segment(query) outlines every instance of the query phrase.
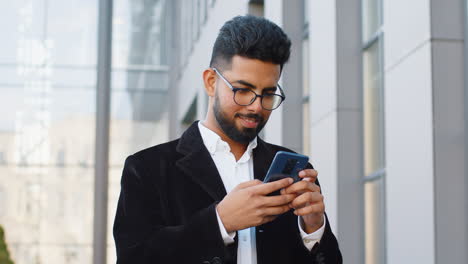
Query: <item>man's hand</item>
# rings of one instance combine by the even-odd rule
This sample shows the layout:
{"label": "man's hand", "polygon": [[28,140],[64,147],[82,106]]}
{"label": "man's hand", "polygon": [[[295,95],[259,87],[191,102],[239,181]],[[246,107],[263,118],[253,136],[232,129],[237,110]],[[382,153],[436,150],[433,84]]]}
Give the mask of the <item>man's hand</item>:
{"label": "man's hand", "polygon": [[290,185],[294,181],[290,178],[284,179],[268,183],[263,183],[258,180],[254,180],[242,183],[238,185],[218,204],[216,208],[220,218],[227,232],[231,232],[244,229],[249,227],[256,226],[272,221],[279,215],[284,213],[290,210],[289,203],[297,196],[294,194],[284,194],[273,196],[267,196],[268,194],[286,187]]}
{"label": "man's hand", "polygon": [[299,177],[304,180],[297,182],[282,190],[281,189],[281,194],[295,194],[297,197],[291,202],[290,206],[295,209],[294,214],[301,216],[304,223],[304,228],[307,233],[312,233],[319,229],[324,224],[324,213],[325,207],[323,202],[324,198],[320,192],[320,188],[315,182],[318,174],[316,170],[312,169],[306,169],[299,172]]}

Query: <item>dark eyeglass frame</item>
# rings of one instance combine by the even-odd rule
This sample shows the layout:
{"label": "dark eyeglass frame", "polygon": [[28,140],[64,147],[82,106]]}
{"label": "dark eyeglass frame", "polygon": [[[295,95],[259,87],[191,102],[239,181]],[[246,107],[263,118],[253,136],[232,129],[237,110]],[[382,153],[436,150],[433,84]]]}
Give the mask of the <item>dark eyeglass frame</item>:
{"label": "dark eyeglass frame", "polygon": [[[262,108],[266,110],[271,111],[277,109],[282,103],[286,98],[286,97],[283,90],[279,84],[277,84],[278,89],[279,87],[280,94],[274,94],[274,96],[279,96],[281,99],[280,103],[275,107],[271,109],[265,108],[263,105],[263,97],[266,95],[260,95],[248,88],[239,88],[235,87],[222,75],[220,71],[215,68],[212,68],[215,72],[225,83],[233,92],[233,99],[235,103],[241,106],[247,106],[252,104],[256,101],[257,97],[260,97],[261,103]],[[251,92],[256,95],[255,96],[248,104],[240,104],[235,100],[235,96],[237,91],[247,91]]]}

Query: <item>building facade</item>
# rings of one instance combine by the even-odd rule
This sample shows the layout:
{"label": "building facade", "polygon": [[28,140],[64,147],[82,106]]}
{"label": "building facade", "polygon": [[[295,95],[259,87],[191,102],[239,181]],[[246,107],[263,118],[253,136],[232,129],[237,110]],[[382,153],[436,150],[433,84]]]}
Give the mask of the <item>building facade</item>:
{"label": "building facade", "polygon": [[[2,115],[0,122],[0,223],[5,229],[6,241],[15,264],[52,264],[93,263],[93,230],[95,199],[95,174],[96,123],[98,106],[96,102],[98,69],[97,64],[98,51],[99,1],[80,1],[23,0],[0,2],[2,33],[2,40],[0,52],[0,111]],[[125,157],[139,150],[168,140],[168,117],[167,104],[170,54],[168,42],[170,38],[169,1],[135,1],[117,0],[113,2],[112,44],[106,47],[107,51],[112,50],[112,66],[106,70],[112,73],[112,85],[109,96],[111,100],[109,146],[105,153],[109,156],[109,191],[107,237],[107,263],[115,263],[115,249],[111,230],[120,188],[120,178]]]}
{"label": "building facade", "polygon": [[[271,143],[280,144],[307,155],[318,171],[332,228],[339,241],[345,263],[357,264],[398,263],[468,263],[468,175],[466,167],[468,144],[468,82],[465,65],[468,61],[467,26],[467,0],[423,0],[411,1],[391,0],[288,0],[171,0],[136,1],[114,0],[113,4],[112,33],[112,66],[106,70],[112,74],[109,146],[109,191],[107,222],[107,263],[115,263],[115,251],[111,229],[120,188],[119,183],[125,157],[143,148],[177,138],[193,121],[204,119],[208,101],[203,88],[202,71],[209,66],[212,47],[220,27],[233,16],[248,14],[266,17],[281,26],[292,39],[292,54],[280,81],[288,99],[272,115],[261,136]],[[94,194],[97,103],[96,73],[100,71],[95,60],[101,51],[97,50],[98,1],[21,0],[1,2],[1,22],[5,29],[0,51],[0,111],[4,114],[0,122],[0,225],[4,226],[11,255],[17,264],[92,263]]]}
{"label": "building facade", "polygon": [[[261,15],[280,25],[293,41],[291,60],[284,68],[281,83],[287,96],[285,103],[273,113],[262,135],[269,142],[283,145],[308,155],[318,171],[331,224],[338,238],[346,263],[468,263],[468,181],[465,167],[467,139],[465,113],[467,108],[465,76],[466,48],[464,42],[466,26],[466,1],[448,1],[438,0],[402,1],[368,0],[332,1],[305,0],[299,1],[266,0],[262,1],[227,1],[217,0],[206,7],[202,21],[192,32],[193,42],[174,67],[179,73],[174,79],[177,102],[170,111],[170,136],[176,138],[191,121],[204,118],[207,104],[201,76],[203,70],[208,67],[211,49],[218,30],[225,21],[239,14]],[[198,12],[184,5],[185,1],[179,1],[178,6],[183,12]]]}

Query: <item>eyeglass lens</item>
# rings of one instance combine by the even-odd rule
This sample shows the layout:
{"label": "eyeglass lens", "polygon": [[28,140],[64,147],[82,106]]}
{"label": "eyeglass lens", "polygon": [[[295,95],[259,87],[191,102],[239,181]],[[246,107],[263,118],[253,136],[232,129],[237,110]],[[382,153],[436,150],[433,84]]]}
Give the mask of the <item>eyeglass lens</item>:
{"label": "eyeglass lens", "polygon": [[[246,89],[241,89],[243,90],[237,90],[234,95],[234,99],[237,104],[246,106],[252,104],[255,100],[257,96],[256,93],[250,90]],[[261,99],[261,103],[263,108],[270,110],[274,109],[278,107],[282,100],[281,96],[274,94],[264,94],[262,98]]]}

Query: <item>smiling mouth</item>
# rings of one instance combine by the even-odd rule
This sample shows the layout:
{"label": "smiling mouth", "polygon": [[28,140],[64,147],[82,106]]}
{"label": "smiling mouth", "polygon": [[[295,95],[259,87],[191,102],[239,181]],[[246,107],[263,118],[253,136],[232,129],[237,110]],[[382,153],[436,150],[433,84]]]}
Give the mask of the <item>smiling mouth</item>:
{"label": "smiling mouth", "polygon": [[258,117],[246,116],[242,115],[238,115],[238,116],[241,120],[243,125],[248,128],[256,128],[260,122],[260,119],[262,119]]}

